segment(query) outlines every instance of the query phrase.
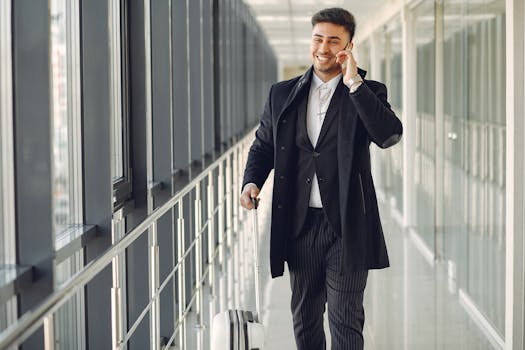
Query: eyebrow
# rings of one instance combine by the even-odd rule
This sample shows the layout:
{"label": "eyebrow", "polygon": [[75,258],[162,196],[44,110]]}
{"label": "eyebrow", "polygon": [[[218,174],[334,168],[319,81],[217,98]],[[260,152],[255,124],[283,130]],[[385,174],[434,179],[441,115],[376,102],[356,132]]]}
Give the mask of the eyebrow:
{"label": "eyebrow", "polygon": [[[329,39],[336,39],[341,40],[341,38],[337,36],[328,36]],[[320,34],[313,34],[313,36],[323,38],[326,37]]]}

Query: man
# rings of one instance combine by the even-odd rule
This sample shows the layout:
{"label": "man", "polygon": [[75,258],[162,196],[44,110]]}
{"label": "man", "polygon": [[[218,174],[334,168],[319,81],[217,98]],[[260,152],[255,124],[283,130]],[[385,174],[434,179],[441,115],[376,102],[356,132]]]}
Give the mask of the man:
{"label": "man", "polygon": [[270,258],[272,277],[282,276],[286,260],[290,274],[292,294],[291,305],[296,343],[299,350],[325,349],[325,337],[323,329],[323,314],[327,303],[332,349],[362,349],[364,320],[363,295],[369,269],[385,268],[389,265],[371,172],[369,148],[371,141],[384,149],[400,141],[403,126],[391,109],[387,100],[386,87],[377,81],[364,80],[365,72],[359,69],[352,53],[355,25],[354,16],[342,8],[329,8],[316,13],[312,18],[311,58],[314,65],[302,76],[274,84],[271,88],[247,162],[240,202],[245,209],[252,209],[251,198],[256,198],[270,171],[274,168]]}

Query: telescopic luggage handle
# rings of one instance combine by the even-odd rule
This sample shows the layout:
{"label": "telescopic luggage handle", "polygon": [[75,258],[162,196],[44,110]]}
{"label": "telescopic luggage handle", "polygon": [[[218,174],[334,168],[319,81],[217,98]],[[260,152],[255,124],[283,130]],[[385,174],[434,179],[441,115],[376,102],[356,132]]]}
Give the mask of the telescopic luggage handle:
{"label": "telescopic luggage handle", "polygon": [[259,262],[258,241],[259,237],[258,232],[258,225],[257,210],[259,202],[259,198],[251,198],[252,203],[254,207],[253,214],[253,232],[254,236],[253,238],[254,244],[253,244],[255,260],[254,263],[255,292],[256,302],[256,313],[257,321],[260,321],[260,288],[260,269]]}

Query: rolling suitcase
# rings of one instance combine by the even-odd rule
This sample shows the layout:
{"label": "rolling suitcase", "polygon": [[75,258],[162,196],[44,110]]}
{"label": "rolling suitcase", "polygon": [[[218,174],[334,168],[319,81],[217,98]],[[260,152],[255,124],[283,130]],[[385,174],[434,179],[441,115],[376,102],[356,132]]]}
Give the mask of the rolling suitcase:
{"label": "rolling suitcase", "polygon": [[254,267],[256,306],[256,314],[250,311],[240,310],[230,310],[217,314],[212,321],[211,346],[211,350],[263,350],[265,338],[264,331],[264,326],[259,322],[260,310],[259,285],[258,229],[257,216],[258,199],[251,199],[254,206],[253,213],[253,225],[255,262]]}

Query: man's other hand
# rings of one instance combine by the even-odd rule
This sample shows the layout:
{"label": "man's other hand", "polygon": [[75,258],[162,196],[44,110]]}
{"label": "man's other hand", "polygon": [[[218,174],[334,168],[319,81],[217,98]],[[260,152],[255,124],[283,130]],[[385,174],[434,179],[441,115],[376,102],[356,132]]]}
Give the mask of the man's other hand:
{"label": "man's other hand", "polygon": [[240,205],[246,209],[250,210],[254,208],[252,201],[252,198],[256,198],[259,194],[260,190],[259,189],[256,185],[252,183],[247,183],[244,187],[240,197]]}

